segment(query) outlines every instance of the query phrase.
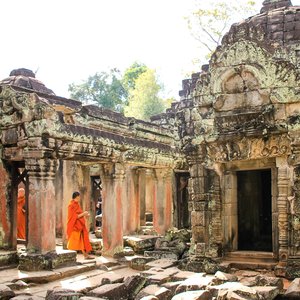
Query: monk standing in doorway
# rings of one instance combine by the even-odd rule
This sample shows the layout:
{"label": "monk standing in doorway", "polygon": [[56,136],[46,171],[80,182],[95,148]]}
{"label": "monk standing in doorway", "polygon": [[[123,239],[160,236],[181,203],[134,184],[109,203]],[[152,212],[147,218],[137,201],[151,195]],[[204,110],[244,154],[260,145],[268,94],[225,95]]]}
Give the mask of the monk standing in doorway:
{"label": "monk standing in doorway", "polygon": [[26,239],[25,219],[25,192],[24,188],[19,188],[18,191],[17,210],[17,238],[22,239]]}
{"label": "monk standing in doorway", "polygon": [[92,249],[89,239],[89,234],[86,227],[85,221],[85,217],[89,216],[89,213],[86,211],[82,211],[79,203],[80,199],[80,192],[74,192],[72,196],[72,200],[69,202],[68,209],[67,232],[67,237],[68,241],[67,248],[70,250],[81,250],[83,254],[86,259],[90,259],[94,258],[88,255],[88,254]]}

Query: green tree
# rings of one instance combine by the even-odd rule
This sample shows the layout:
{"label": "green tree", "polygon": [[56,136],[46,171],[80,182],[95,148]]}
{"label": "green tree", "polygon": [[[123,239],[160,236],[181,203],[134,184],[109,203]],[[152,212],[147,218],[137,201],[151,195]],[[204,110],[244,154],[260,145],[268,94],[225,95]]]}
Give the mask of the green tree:
{"label": "green tree", "polygon": [[70,93],[70,97],[77,100],[81,101],[86,104],[95,104],[99,106],[117,111],[122,111],[123,106],[126,99],[126,91],[122,83],[121,75],[119,70],[114,68],[107,72],[100,72],[88,77],[88,79],[79,84],[74,83],[70,84],[68,89]]}
{"label": "green tree", "polygon": [[146,71],[147,71],[148,67],[144,64],[138,63],[139,62],[134,62],[132,65],[125,70],[124,74],[122,79],[123,85],[127,91],[128,91],[135,88],[135,82],[140,75]]}
{"label": "green tree", "polygon": [[197,1],[197,7],[187,19],[188,25],[191,32],[195,39],[199,41],[200,47],[205,54],[206,59],[208,59],[216,48],[221,42],[223,36],[234,22],[240,21],[244,18],[254,14],[257,10],[256,1],[252,0],[232,0],[228,1],[216,0],[212,0],[205,3],[201,1]]}
{"label": "green tree", "polygon": [[127,105],[124,110],[126,116],[134,117],[138,119],[149,120],[151,116],[157,114],[162,113],[165,109],[165,104],[163,100],[159,97],[159,93],[161,89],[161,85],[159,84],[154,70],[148,69],[145,72],[141,73],[135,81],[135,88],[129,89],[128,107]]}

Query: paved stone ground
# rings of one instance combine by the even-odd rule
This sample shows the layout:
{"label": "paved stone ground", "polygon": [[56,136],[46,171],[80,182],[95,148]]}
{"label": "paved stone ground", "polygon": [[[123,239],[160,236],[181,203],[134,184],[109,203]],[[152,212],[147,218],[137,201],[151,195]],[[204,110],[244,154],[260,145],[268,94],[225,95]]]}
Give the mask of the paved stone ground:
{"label": "paved stone ground", "polygon": [[[0,299],[25,300],[34,300],[45,299],[54,300],[59,299],[90,300],[94,298],[118,300],[124,299],[145,300],[160,300],[217,299],[264,299],[268,300],[277,299],[287,299],[282,296],[288,289],[290,295],[297,295],[296,299],[300,299],[300,281],[295,282],[293,288],[291,282],[282,278],[276,278],[271,270],[263,270],[259,272],[254,270],[232,270],[231,274],[219,272],[210,275],[202,273],[183,271],[178,268],[178,261],[170,258],[157,259],[145,256],[132,255],[115,259],[96,255],[93,260],[85,260],[82,254],[77,254],[77,265],[61,268],[52,271],[24,272],[14,268],[0,271]],[[137,239],[133,246],[139,249],[143,246],[144,241]],[[23,245],[19,245],[18,250],[22,251]],[[19,297],[13,299],[14,295]]]}

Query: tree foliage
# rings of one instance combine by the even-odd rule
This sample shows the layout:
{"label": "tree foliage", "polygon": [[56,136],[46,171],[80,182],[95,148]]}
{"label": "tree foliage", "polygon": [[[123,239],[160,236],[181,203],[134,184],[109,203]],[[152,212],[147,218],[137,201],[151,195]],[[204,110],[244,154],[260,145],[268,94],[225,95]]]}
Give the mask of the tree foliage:
{"label": "tree foliage", "polygon": [[122,111],[123,104],[126,99],[126,91],[122,83],[122,80],[120,72],[118,69],[112,69],[108,72],[103,72],[97,73],[88,77],[88,79],[84,81],[80,84],[70,84],[68,89],[70,93],[70,97],[77,100],[81,101],[86,104],[95,104],[102,107],[118,111]]}
{"label": "tree foliage", "polygon": [[112,69],[108,72],[100,72],[88,77],[88,79],[79,84],[70,83],[69,87],[70,97],[81,101],[86,104],[93,104],[120,112],[125,112],[126,115],[140,119],[149,120],[151,116],[163,112],[170,104],[173,99],[167,99],[164,101],[159,97],[159,93],[162,89],[162,85],[158,83],[158,79],[154,70],[149,69],[146,65],[135,62],[125,70],[123,76],[118,69]]}
{"label": "tree foliage", "polygon": [[154,70],[148,69],[145,72],[141,73],[135,81],[135,88],[129,90],[128,106],[125,107],[124,111],[126,116],[134,117],[138,119],[149,120],[151,116],[157,114],[162,113],[165,109],[165,104],[163,100],[159,96],[159,92],[162,86],[159,84]]}
{"label": "tree foliage", "polygon": [[125,88],[128,91],[135,88],[135,82],[140,75],[146,71],[147,71],[148,67],[146,65],[136,62],[135,61],[132,65],[125,70],[122,81]]}
{"label": "tree foliage", "polygon": [[206,58],[209,58],[214,50],[221,42],[223,36],[234,22],[241,21],[242,19],[251,15],[256,12],[256,1],[252,0],[233,0],[229,1],[223,0],[211,0],[204,4],[203,2],[197,0],[197,7],[187,19],[189,28],[195,39],[199,41],[200,46],[206,54]]}

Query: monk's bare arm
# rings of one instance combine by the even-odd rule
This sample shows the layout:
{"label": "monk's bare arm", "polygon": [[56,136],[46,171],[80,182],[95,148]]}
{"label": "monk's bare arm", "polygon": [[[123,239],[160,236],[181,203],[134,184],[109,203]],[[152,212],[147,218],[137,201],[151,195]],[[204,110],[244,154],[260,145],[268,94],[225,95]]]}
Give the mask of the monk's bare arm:
{"label": "monk's bare arm", "polygon": [[77,219],[78,217],[78,219],[85,216],[88,216],[90,214],[86,211],[82,212],[84,213],[78,214]]}

